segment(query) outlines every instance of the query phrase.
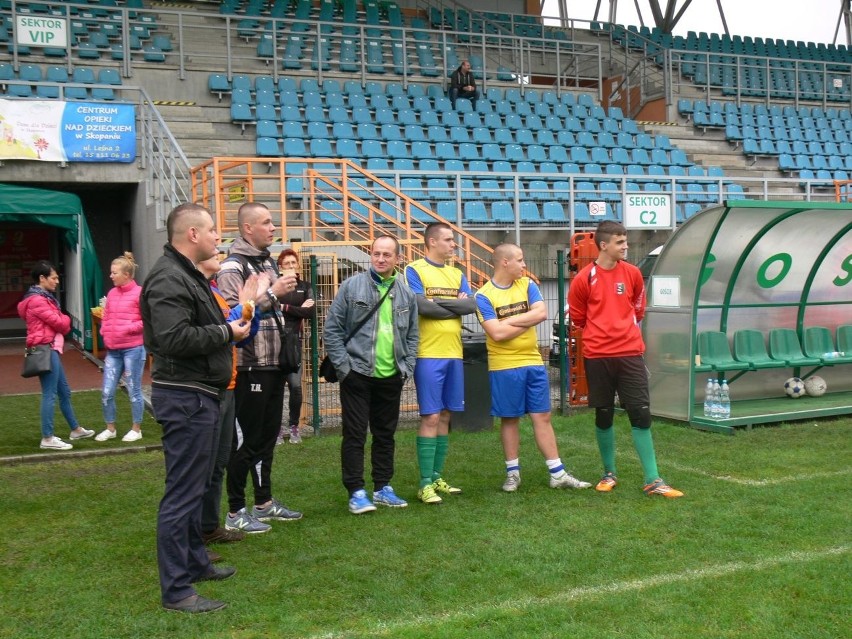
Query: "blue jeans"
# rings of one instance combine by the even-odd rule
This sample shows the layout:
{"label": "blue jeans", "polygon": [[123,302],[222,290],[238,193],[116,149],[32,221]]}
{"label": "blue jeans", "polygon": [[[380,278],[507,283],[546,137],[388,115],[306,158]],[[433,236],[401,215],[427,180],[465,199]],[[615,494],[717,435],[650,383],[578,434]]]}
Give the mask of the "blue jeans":
{"label": "blue jeans", "polygon": [[77,429],[79,425],[71,403],[71,390],[66,378],[59,353],[51,348],[51,371],[40,376],[39,378],[42,390],[41,405],[40,409],[42,438],[46,439],[54,436],[54,414],[55,400],[58,394],[60,402],[60,409],[72,431]]}
{"label": "blue jeans", "polygon": [[143,418],[144,406],[141,384],[146,355],[145,347],[141,345],[133,348],[107,350],[104,362],[104,372],[102,394],[103,417],[106,424],[114,424],[116,419],[115,392],[122,374],[130,397],[132,420],[132,424],[141,424]]}

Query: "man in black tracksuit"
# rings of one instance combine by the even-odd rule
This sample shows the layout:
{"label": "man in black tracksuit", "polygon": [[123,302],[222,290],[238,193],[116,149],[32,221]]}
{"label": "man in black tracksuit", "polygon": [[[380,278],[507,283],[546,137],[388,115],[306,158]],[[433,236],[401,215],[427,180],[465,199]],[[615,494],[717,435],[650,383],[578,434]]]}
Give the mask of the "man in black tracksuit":
{"label": "man in black tracksuit", "polygon": [[251,325],[241,319],[227,323],[212,294],[207,280],[196,267],[197,263],[217,255],[218,234],[208,211],[197,204],[184,204],[173,210],[167,220],[168,243],[143,284],[140,303],[145,348],[153,356],[152,377],[152,406],[156,418],[163,428],[162,440],[166,471],[164,494],[159,507],[157,525],[157,553],[163,608],[194,613],[207,612],[224,607],[226,603],[199,596],[193,586],[194,582],[226,579],[236,573],[233,567],[218,568],[211,565],[202,539],[201,520],[202,499],[213,466],[219,418],[219,397],[229,383],[232,370],[232,343],[248,336]]}
{"label": "man in black tracksuit", "polygon": [[[238,212],[239,237],[233,244],[216,279],[221,293],[232,309],[239,301],[239,294],[246,279],[253,273],[267,273],[272,283],[266,294],[257,303],[261,311],[260,327],[253,340],[238,352],[236,385],[235,389],[236,423],[234,446],[227,470],[227,488],[229,509],[224,528],[252,534],[263,533],[270,529],[269,521],[292,521],[303,517],[300,512],[289,509],[273,497],[271,471],[275,444],[282,423],[284,374],[280,367],[281,339],[278,326],[280,319],[280,299],[293,291],[296,285],[296,274],[280,275],[275,261],[267,250],[274,240],[275,227],[268,208],[263,204],[251,202],[242,205]],[[246,504],[246,485],[250,474],[255,495],[251,508]]]}

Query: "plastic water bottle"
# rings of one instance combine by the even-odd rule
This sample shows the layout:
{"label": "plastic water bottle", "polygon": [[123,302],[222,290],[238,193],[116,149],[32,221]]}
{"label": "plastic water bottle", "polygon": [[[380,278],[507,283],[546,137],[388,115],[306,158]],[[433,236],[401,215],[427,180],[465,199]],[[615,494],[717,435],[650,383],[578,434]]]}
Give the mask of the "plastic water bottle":
{"label": "plastic water bottle", "polygon": [[713,396],[711,410],[711,415],[713,419],[719,419],[722,417],[721,410],[721,387],[718,380],[713,380]]}
{"label": "plastic water bottle", "polygon": [[708,378],[707,383],[705,387],[705,391],[703,409],[705,418],[713,418],[713,382],[712,378]]}
{"label": "plastic water bottle", "polygon": [[720,389],[720,419],[727,419],[731,417],[730,391],[727,380],[723,380]]}

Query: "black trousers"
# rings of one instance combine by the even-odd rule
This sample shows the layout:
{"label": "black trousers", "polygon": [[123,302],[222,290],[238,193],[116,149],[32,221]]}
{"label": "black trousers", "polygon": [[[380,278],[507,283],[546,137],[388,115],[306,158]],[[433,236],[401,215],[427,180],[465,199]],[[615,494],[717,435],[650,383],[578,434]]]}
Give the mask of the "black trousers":
{"label": "black trousers", "polygon": [[389,378],[373,378],[351,371],[340,384],[340,398],[342,410],[342,434],[341,457],[343,485],[350,494],[365,487],[364,474],[365,445],[368,430],[372,434],[371,461],[374,490],[380,490],[390,483],[394,472],[395,433],[398,425],[403,378],[398,374]]}
{"label": "black trousers", "polygon": [[219,400],[200,393],[165,389],[154,386],[152,390],[152,404],[156,419],[163,427],[162,439],[166,473],[164,494],[159,506],[157,522],[157,556],[163,603],[175,602],[195,594],[192,581],[209,571],[210,564],[202,538],[201,524],[202,498],[210,479],[215,456],[215,437],[219,421]]}
{"label": "black trousers", "polygon": [[284,390],[284,374],[278,370],[246,371],[238,371],[235,390],[236,418],[234,441],[230,460],[228,464],[227,485],[229,511],[233,513],[246,506],[246,488],[247,478],[250,473],[254,490],[254,505],[264,504],[272,498],[271,471],[275,444],[282,422]]}
{"label": "black trousers", "polygon": [[202,532],[207,533],[212,532],[220,526],[220,507],[225,470],[230,458],[234,433],[235,409],[234,390],[225,390],[220,403],[220,416],[218,434],[214,447],[216,451],[210,482],[202,500]]}

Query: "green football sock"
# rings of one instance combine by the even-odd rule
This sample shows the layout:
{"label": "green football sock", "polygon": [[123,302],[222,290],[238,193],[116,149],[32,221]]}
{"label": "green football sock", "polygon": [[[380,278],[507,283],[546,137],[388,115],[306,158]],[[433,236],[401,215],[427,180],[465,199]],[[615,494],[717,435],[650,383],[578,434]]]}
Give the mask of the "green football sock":
{"label": "green football sock", "polygon": [[603,429],[596,427],[595,432],[599,450],[604,466],[605,472],[609,473],[616,474],[615,457],[615,437],[614,426],[609,428]]}
{"label": "green football sock", "polygon": [[436,438],[418,436],[416,440],[417,454],[420,473],[420,487],[422,488],[432,483],[434,470],[436,461]]}
{"label": "green football sock", "polygon": [[432,478],[433,481],[441,477],[444,468],[444,464],[448,453],[448,445],[449,439],[448,435],[438,435],[434,441],[436,446],[434,458],[434,464]]}
{"label": "green football sock", "polygon": [[643,470],[646,485],[654,481],[659,477],[654,446],[650,428],[644,428],[632,427],[632,435],[635,447]]}

